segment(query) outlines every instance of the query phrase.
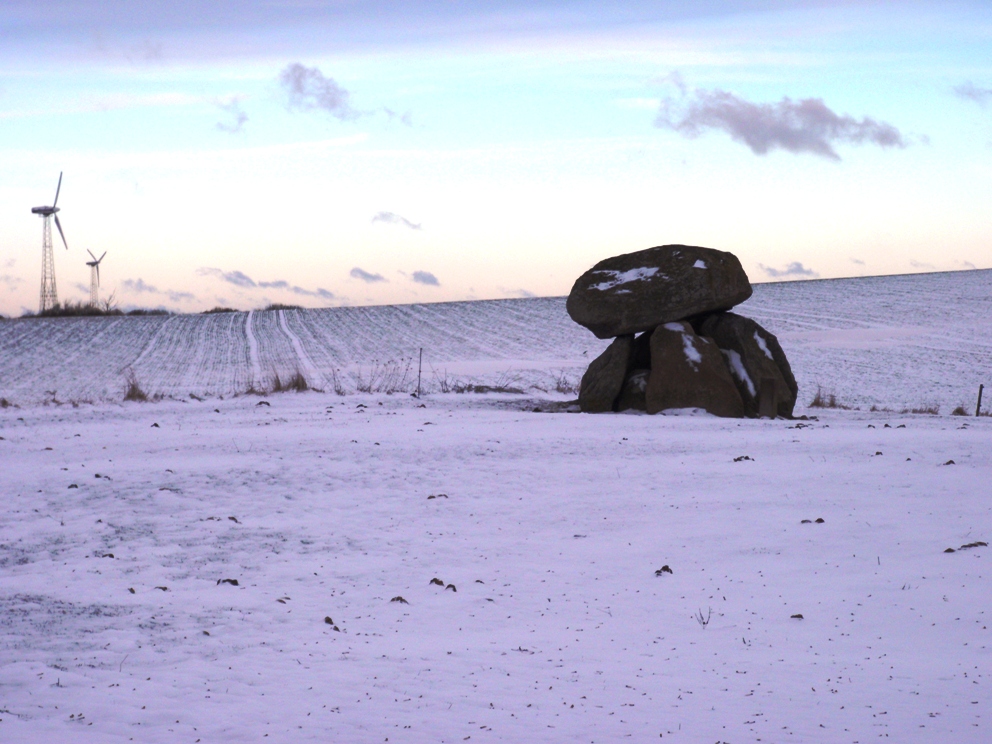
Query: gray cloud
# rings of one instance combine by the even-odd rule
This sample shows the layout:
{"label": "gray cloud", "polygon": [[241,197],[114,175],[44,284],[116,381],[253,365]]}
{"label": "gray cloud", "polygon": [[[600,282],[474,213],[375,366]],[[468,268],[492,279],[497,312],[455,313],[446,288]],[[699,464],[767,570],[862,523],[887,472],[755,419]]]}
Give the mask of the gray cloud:
{"label": "gray cloud", "polygon": [[865,265],[865,261],[860,259],[855,258],[851,257],[850,261],[858,265]]}
{"label": "gray cloud", "polygon": [[412,281],[422,284],[432,286],[439,286],[439,281],[432,273],[424,271],[414,271],[411,277]]}
{"label": "gray cloud", "polygon": [[14,289],[22,283],[22,279],[21,278],[10,275],[5,274],[0,276],[0,282],[6,285],[9,289]]}
{"label": "gray cloud", "polygon": [[992,101],[992,88],[983,88],[975,86],[970,80],[953,88],[954,93],[958,96],[967,100],[970,100],[984,107],[988,102]]}
{"label": "gray cloud", "polygon": [[309,68],[299,63],[292,63],[282,70],[279,77],[280,83],[288,95],[288,108],[306,111],[321,110],[342,121],[355,119],[360,116],[360,112],[351,108],[349,101],[350,95],[348,91],[342,88],[331,78],[326,78],[317,67]]}
{"label": "gray cloud", "polygon": [[121,285],[126,291],[136,293],[159,293],[159,290],[155,287],[146,283],[140,278],[136,279],[138,280],[126,279],[122,281]]}
{"label": "gray cloud", "polygon": [[965,261],[961,262],[961,264],[964,268],[969,270],[973,270],[977,269],[976,265],[972,263],[967,261]]}
{"label": "gray cloud", "polygon": [[327,300],[336,299],[336,295],[332,292],[323,288],[311,290],[292,284],[284,280],[264,281],[255,281],[239,270],[225,272],[217,268],[205,268],[197,269],[197,274],[203,276],[215,276],[226,282],[242,288],[251,289],[272,289],[288,291],[296,295],[315,297]]}
{"label": "gray cloud", "polygon": [[419,223],[414,223],[402,216],[388,211],[381,211],[372,217],[372,223],[383,222],[389,224],[395,224],[404,226],[414,230],[421,230],[423,226]]}
{"label": "gray cloud", "polygon": [[915,260],[911,260],[910,264],[913,268],[920,269],[932,270],[936,270],[936,266],[932,264],[924,262],[920,262]]}
{"label": "gray cloud", "polygon": [[242,110],[238,100],[234,99],[226,103],[221,103],[217,105],[225,112],[231,116],[232,120],[230,123],[221,122],[217,122],[216,126],[219,130],[230,133],[237,133],[241,131],[248,120],[248,115]]}
{"label": "gray cloud", "polygon": [[4,263],[4,267],[7,268],[11,268],[15,265],[16,261],[16,259],[12,258],[8,258]]}
{"label": "gray cloud", "polygon": [[774,278],[789,277],[806,277],[815,278],[820,275],[813,270],[805,267],[799,262],[792,262],[787,265],[785,269],[777,269],[759,264],[759,267],[769,276]]}
{"label": "gray cloud", "polygon": [[872,144],[882,147],[905,147],[908,141],[893,125],[867,117],[858,120],[848,115],[839,115],[826,106],[822,99],[809,98],[795,101],[787,97],[776,103],[768,104],[753,103],[726,91],[717,89],[710,91],[699,89],[689,92],[676,73],[665,80],[679,87],[680,97],[663,99],[655,123],[656,127],[670,129],[690,138],[695,138],[707,129],[723,130],[734,140],[743,143],[756,154],[763,155],[776,148],[795,153],[811,153],[839,162],[840,158],[833,146],[837,143]]}
{"label": "gray cloud", "polygon": [[201,268],[197,270],[197,274],[203,276],[209,275],[218,277],[227,282],[239,287],[248,288],[253,288],[258,285],[249,277],[240,271],[225,272],[220,269],[214,268]]}
{"label": "gray cloud", "polygon": [[355,279],[358,279],[367,283],[386,282],[387,280],[380,274],[374,274],[366,271],[358,267],[354,267],[350,272],[350,276]]}
{"label": "gray cloud", "polygon": [[[180,292],[172,290],[160,290],[156,287],[146,283],[140,278],[135,280],[131,279],[126,279],[121,282],[122,288],[127,292],[137,294],[147,293],[165,295],[173,302],[193,301],[197,299],[192,293],[186,292]],[[76,285],[82,290],[88,292],[89,288],[82,285]]]}

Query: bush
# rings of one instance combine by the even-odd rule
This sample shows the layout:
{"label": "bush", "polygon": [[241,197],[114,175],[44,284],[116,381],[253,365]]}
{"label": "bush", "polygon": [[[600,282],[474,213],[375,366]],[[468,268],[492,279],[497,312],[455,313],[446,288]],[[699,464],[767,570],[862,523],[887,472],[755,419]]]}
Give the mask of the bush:
{"label": "bush", "polygon": [[228,307],[217,306],[209,310],[204,311],[200,314],[230,313],[241,311]]}
{"label": "bush", "polygon": [[968,413],[963,406],[960,405],[954,409],[951,413],[951,415],[956,416],[967,416]]}
{"label": "bush", "polygon": [[273,303],[264,308],[264,311],[283,310],[302,310],[303,308],[298,305],[293,305],[277,303]]}
{"label": "bush", "polygon": [[115,307],[103,307],[82,302],[75,302],[69,301],[65,303],[57,303],[51,307],[38,313],[26,313],[21,317],[66,317],[89,316],[118,316],[123,315],[122,311]]}

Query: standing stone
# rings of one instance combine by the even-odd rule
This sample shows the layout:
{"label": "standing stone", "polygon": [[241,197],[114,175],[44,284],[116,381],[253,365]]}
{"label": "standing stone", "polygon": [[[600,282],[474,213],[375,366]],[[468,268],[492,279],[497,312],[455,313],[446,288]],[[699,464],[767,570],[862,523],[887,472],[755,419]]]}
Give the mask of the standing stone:
{"label": "standing stone", "polygon": [[628,374],[616,403],[616,408],[618,412],[629,410],[647,411],[646,393],[651,371],[645,368],[635,368]]}
{"label": "standing stone", "polygon": [[580,383],[579,404],[581,412],[594,413],[611,412],[614,408],[614,403],[622,389],[631,357],[633,345],[633,335],[625,335],[617,338],[601,355],[591,362]]}
{"label": "standing stone", "polygon": [[714,340],[724,354],[748,416],[792,417],[798,393],[798,388],[789,363],[776,337],[751,319],[732,313],[716,313],[700,319],[695,323],[697,333]]}
{"label": "standing stone", "polygon": [[649,331],[662,324],[709,312],[727,310],[749,298],[752,293],[751,285],[737,257],[730,253],[707,248],[679,245],[666,245],[605,259],[577,279],[568,297],[566,309],[574,321],[588,328],[600,339]]}
{"label": "standing stone", "polygon": [[657,413],[666,409],[701,408],[712,414],[723,417],[744,417],[744,404],[732,379],[719,349],[713,341],[696,335],[688,322],[660,325],[651,336],[651,371],[646,392],[647,413]]}

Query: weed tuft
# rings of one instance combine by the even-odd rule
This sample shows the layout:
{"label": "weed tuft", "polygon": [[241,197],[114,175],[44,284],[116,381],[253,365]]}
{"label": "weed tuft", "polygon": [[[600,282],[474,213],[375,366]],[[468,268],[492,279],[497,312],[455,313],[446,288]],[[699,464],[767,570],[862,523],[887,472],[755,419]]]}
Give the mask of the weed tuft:
{"label": "weed tuft", "polygon": [[818,386],[816,394],[814,398],[808,406],[811,408],[837,409],[842,410],[852,410],[851,406],[841,403],[833,393],[826,393]]}
{"label": "weed tuft", "polygon": [[131,401],[148,402],[148,397],[141,387],[132,368],[128,367],[125,373],[125,378],[127,385],[123,399],[126,401]]}
{"label": "weed tuft", "polygon": [[951,413],[952,416],[967,416],[969,415],[965,408],[961,405],[958,405]]}

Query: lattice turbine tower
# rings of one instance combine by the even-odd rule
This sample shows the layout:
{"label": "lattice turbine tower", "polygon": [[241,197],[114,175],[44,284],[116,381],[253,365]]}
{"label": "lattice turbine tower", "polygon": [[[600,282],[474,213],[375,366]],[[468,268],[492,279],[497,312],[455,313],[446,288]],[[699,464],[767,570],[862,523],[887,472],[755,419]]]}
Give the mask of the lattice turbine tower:
{"label": "lattice turbine tower", "polygon": [[98,260],[93,253],[87,249],[87,251],[93,260],[85,263],[91,268],[90,305],[95,307],[99,304],[98,291],[100,284],[100,277],[99,266],[106,254],[106,250]]}
{"label": "lattice turbine tower", "polygon": [[57,292],[54,267],[54,260],[51,231],[51,220],[53,216],[56,225],[66,249],[68,248],[57,213],[60,209],[56,206],[59,195],[62,177],[60,172],[55,198],[51,206],[41,206],[32,208],[30,212],[43,216],[42,272],[40,298],[40,313],[58,304]]}

